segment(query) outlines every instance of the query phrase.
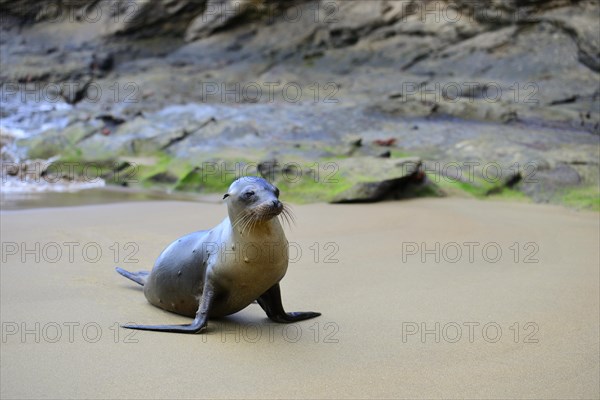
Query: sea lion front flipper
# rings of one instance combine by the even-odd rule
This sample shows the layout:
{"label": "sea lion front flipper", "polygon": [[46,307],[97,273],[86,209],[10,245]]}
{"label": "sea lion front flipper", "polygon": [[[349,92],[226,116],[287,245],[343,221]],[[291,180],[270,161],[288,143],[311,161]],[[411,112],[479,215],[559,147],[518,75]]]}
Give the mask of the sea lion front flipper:
{"label": "sea lion front flipper", "polygon": [[215,297],[215,291],[211,288],[205,287],[200,301],[199,308],[194,319],[191,324],[183,325],[124,325],[123,328],[142,330],[167,332],[180,333],[188,333],[193,334],[201,332],[206,327],[208,320],[209,311]]}
{"label": "sea lion front flipper", "polygon": [[285,312],[282,304],[279,284],[277,283],[256,300],[266,313],[270,320],[280,323],[289,323],[314,318],[320,316],[321,314],[317,312],[293,312],[287,313]]}

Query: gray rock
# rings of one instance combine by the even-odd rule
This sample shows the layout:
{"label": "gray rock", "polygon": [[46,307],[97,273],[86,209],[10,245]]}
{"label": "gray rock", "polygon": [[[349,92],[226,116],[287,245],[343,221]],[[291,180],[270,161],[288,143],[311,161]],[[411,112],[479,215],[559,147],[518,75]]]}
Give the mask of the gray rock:
{"label": "gray rock", "polygon": [[425,176],[420,169],[422,161],[417,158],[395,159],[386,159],[366,157],[355,157],[338,161],[341,177],[354,183],[350,188],[337,195],[329,201],[336,203],[372,202],[390,198],[407,198],[416,196],[414,188],[424,183]]}
{"label": "gray rock", "polygon": [[542,170],[537,172],[534,180],[525,185],[519,185],[520,189],[536,201],[541,202],[549,202],[558,194],[562,192],[566,189],[578,186],[582,181],[581,177],[575,169],[566,164],[559,164],[551,169]]}

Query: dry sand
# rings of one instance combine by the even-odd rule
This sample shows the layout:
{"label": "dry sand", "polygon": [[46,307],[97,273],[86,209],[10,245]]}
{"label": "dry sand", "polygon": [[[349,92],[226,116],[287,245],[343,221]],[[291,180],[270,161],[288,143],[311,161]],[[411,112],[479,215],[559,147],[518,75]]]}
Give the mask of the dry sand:
{"label": "dry sand", "polygon": [[[315,310],[323,313],[322,317],[289,326],[271,324],[257,304],[230,317],[210,323],[205,335],[184,335],[114,329],[120,323],[187,323],[189,319],[159,310],[147,303],[140,289],[113,271],[116,264],[132,270],[149,269],[162,249],[175,238],[191,231],[212,227],[225,216],[225,205],[175,202],[153,202],[2,212],[1,322],[1,398],[481,398],[599,398],[599,215],[550,206],[487,202],[459,199],[429,199],[368,205],[296,205],[297,226],[287,230],[289,240],[302,251],[282,282],[284,304],[288,311]],[[420,252],[421,242],[433,253]]]}

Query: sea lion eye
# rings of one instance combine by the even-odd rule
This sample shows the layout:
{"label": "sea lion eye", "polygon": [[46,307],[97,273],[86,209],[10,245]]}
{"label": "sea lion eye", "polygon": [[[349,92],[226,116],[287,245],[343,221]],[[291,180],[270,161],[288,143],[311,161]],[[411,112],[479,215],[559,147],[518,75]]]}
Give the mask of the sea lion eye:
{"label": "sea lion eye", "polygon": [[278,198],[280,194],[280,192],[278,188],[275,188],[275,196]]}
{"label": "sea lion eye", "polygon": [[255,193],[254,191],[250,191],[243,194],[244,199],[248,200],[249,199],[256,194]]}

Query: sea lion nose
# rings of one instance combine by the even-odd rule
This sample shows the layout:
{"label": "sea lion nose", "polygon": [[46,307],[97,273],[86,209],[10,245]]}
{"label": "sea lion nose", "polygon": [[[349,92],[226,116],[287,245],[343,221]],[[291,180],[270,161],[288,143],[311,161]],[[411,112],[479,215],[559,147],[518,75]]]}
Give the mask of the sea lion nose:
{"label": "sea lion nose", "polygon": [[271,201],[271,207],[273,207],[273,209],[278,211],[279,212],[283,208],[283,204],[278,200],[275,200]]}

